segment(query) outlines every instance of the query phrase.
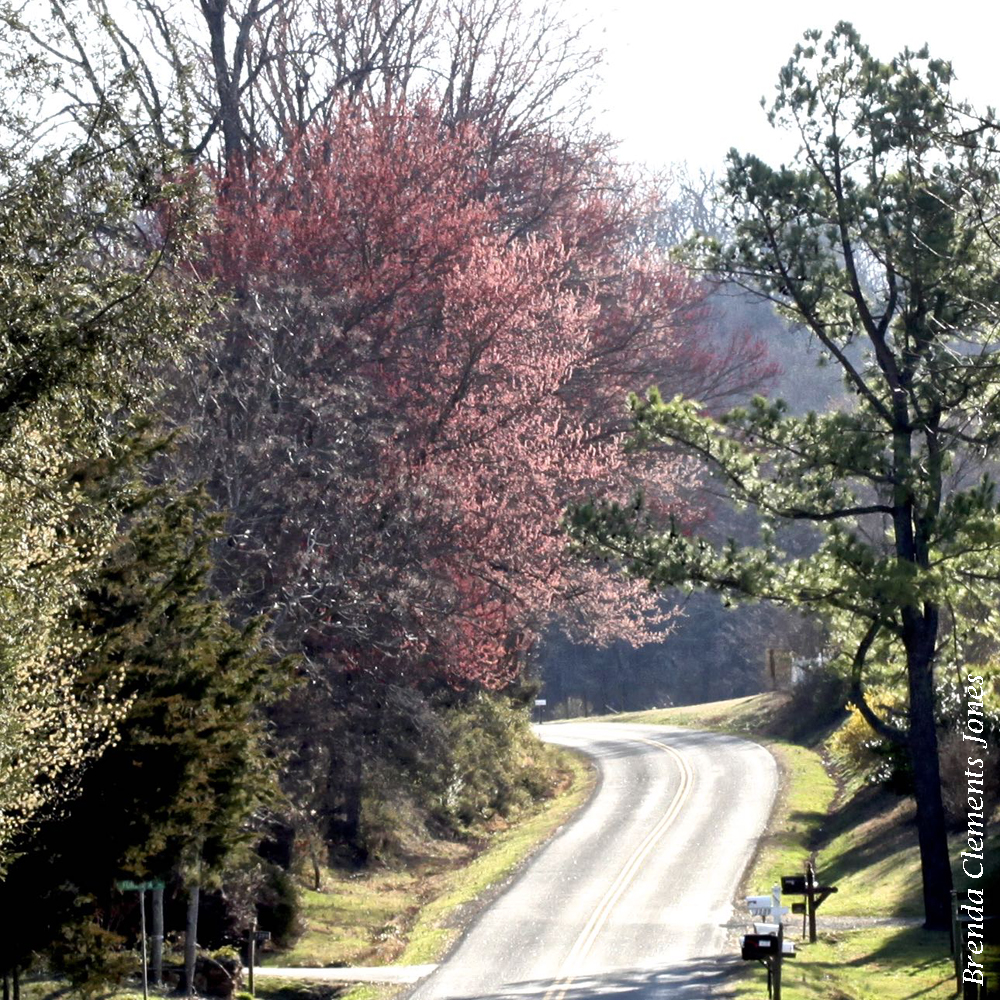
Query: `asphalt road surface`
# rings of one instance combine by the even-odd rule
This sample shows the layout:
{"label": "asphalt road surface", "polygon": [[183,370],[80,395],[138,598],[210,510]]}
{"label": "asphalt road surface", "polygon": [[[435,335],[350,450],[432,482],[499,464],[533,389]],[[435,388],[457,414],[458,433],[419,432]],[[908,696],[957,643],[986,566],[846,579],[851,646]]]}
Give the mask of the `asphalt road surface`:
{"label": "asphalt road surface", "polygon": [[768,816],[777,787],[777,771],[772,756],[754,743],[721,735],[654,726],[573,723],[546,725],[537,730],[544,740],[585,751],[599,768],[599,784],[589,804],[524,868],[513,884],[482,913],[447,960],[409,995],[412,1000],[531,998],[538,1000],[574,1000],[608,995],[626,1000],[709,997],[734,957],[725,926],[733,920],[732,899]]}

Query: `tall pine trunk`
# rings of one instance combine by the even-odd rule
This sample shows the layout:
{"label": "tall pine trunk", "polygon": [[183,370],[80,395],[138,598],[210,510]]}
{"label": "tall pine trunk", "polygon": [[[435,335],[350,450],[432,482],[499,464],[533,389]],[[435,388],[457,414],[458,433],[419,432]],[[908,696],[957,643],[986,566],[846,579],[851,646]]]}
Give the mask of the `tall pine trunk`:
{"label": "tall pine trunk", "polygon": [[933,680],[934,652],[937,634],[937,608],[927,607],[924,616],[916,616],[904,625],[904,642],[906,646],[909,687],[909,749],[917,811],[917,825],[922,873],[925,928],[945,931],[950,928],[952,878],[941,784],[935,714],[935,696]]}

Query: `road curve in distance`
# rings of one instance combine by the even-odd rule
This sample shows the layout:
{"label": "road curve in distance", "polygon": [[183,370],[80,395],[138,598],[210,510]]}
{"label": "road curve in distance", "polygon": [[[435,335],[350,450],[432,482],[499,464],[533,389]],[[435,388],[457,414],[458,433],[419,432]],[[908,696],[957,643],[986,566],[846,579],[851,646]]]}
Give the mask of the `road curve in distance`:
{"label": "road curve in distance", "polygon": [[770,813],[779,779],[772,755],[755,743],[724,735],[669,727],[598,723],[567,723],[539,726],[538,733],[545,741],[580,750],[592,758],[598,770],[598,785],[591,800],[522,871],[509,888],[482,912],[448,960],[410,994],[410,1000],[499,1000],[505,998],[572,1000],[619,994],[629,1000],[709,997],[722,968],[734,895]]}

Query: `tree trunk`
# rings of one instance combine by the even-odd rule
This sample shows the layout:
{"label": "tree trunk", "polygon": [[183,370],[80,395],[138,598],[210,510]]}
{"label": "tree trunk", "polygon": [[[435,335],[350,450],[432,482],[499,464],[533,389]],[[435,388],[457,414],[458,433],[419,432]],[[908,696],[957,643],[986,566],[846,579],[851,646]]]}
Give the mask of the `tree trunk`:
{"label": "tree trunk", "polygon": [[933,662],[937,625],[936,609],[929,609],[913,642],[906,642],[907,650],[910,709],[909,750],[913,776],[917,815],[917,824],[922,873],[925,929],[946,930],[950,927],[951,913],[950,893],[953,886],[947,839],[947,832],[942,795],[935,716],[935,699],[933,683]]}
{"label": "tree trunk", "polygon": [[160,985],[162,981],[162,967],[164,928],[164,916],[163,912],[164,896],[164,889],[153,889],[152,894],[151,980],[154,985]]}
{"label": "tree trunk", "polygon": [[331,801],[336,800],[340,808],[330,810],[326,826],[326,833],[330,864],[335,865],[343,861],[343,851],[348,854],[352,863],[362,865],[366,860],[366,854],[361,844],[361,812],[364,787],[364,763],[367,704],[367,693],[359,682],[347,691],[347,696],[354,699],[353,704],[348,704],[339,761],[334,755],[328,780],[328,791]]}
{"label": "tree trunk", "polygon": [[238,96],[225,48],[226,15],[228,7],[227,0],[202,0],[201,8],[209,36],[209,46],[219,104],[219,116],[223,141],[227,177],[241,158],[243,136]]}
{"label": "tree trunk", "polygon": [[193,885],[189,888],[184,952],[185,970],[185,991],[187,997],[192,997],[194,993],[194,981],[197,952],[197,934],[200,887],[197,885]]}

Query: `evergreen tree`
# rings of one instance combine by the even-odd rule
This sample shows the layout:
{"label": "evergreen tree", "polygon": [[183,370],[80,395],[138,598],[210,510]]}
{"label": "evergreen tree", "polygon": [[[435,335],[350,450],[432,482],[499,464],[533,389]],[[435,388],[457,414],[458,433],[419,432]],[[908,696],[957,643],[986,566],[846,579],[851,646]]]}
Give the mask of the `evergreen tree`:
{"label": "evergreen tree", "polygon": [[131,525],[84,593],[72,616],[74,627],[92,640],[77,681],[85,689],[108,684],[112,677],[127,712],[117,728],[117,741],[85,770],[77,796],[47,817],[22,844],[0,893],[9,908],[17,905],[23,917],[5,944],[8,968],[28,953],[63,937],[62,926],[92,922],[113,900],[114,878],[170,878],[185,885],[210,884],[253,843],[253,820],[276,795],[276,767],[263,710],[289,686],[290,664],[270,656],[259,619],[240,629],[229,623],[225,609],[208,591],[209,551],[220,523],[199,492],[171,496],[167,487],[136,495]]}
{"label": "evergreen tree", "polygon": [[0,149],[0,875],[8,846],[30,824],[33,815],[69,791],[83,762],[99,753],[110,739],[121,705],[113,687],[86,689],[77,684],[73,671],[81,656],[65,616],[83,583],[113,542],[122,502],[109,487],[122,481],[109,474],[97,482],[77,474],[82,467],[104,462],[110,469],[125,460],[121,437],[123,419],[149,402],[156,390],[155,366],[175,357],[205,311],[204,291],[173,266],[189,245],[195,219],[186,188],[154,182],[134,156],[112,148],[116,137],[103,134],[95,121],[90,140],[78,148],[20,161],[7,148]]}

